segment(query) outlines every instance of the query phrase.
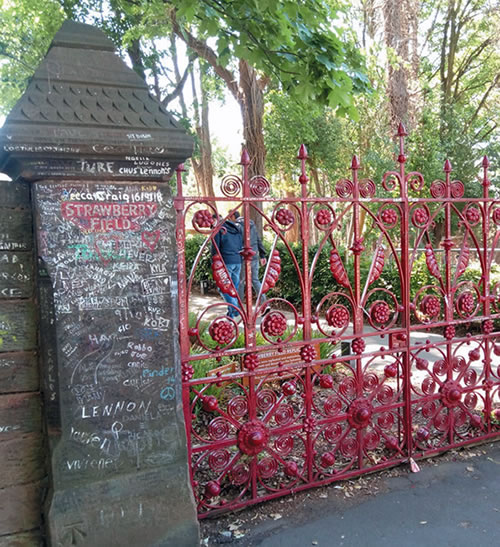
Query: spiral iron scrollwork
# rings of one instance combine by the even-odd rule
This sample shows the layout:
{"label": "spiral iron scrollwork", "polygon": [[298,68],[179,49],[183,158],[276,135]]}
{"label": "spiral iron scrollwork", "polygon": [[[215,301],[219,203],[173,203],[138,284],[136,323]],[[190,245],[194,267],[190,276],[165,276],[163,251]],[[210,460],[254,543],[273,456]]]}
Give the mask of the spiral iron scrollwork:
{"label": "spiral iron scrollwork", "polygon": [[222,178],[221,184],[221,190],[224,196],[231,198],[237,197],[241,193],[243,184],[241,178],[235,175],[227,175]]}
{"label": "spiral iron scrollwork", "polygon": [[249,182],[250,191],[253,197],[259,198],[263,198],[269,193],[270,189],[270,182],[264,177],[259,175],[251,178]]}

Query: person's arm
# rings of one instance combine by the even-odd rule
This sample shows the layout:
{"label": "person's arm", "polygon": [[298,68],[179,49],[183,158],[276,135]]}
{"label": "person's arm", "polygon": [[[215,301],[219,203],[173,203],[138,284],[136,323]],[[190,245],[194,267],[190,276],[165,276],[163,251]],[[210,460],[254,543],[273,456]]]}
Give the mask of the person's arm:
{"label": "person's arm", "polygon": [[266,264],[267,260],[267,253],[265,248],[260,237],[257,232],[257,242],[260,259],[260,262],[262,266]]}
{"label": "person's arm", "polygon": [[211,250],[211,255],[212,257],[217,254],[220,254],[220,247],[221,235],[219,230],[215,235],[212,241]]}
{"label": "person's arm", "polygon": [[257,231],[257,244],[260,258],[265,258],[267,257],[267,253],[265,248],[260,237]]}

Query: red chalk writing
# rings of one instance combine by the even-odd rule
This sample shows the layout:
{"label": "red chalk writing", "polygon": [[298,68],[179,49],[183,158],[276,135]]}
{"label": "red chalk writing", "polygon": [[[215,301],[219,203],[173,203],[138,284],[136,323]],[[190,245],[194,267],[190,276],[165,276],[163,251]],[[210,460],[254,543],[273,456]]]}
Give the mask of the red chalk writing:
{"label": "red chalk writing", "polygon": [[152,217],[157,212],[157,204],[144,202],[130,203],[96,202],[66,201],[61,204],[61,210],[63,218],[74,223],[81,229],[85,231],[103,233],[113,231],[120,231],[139,230],[140,226],[136,219]]}

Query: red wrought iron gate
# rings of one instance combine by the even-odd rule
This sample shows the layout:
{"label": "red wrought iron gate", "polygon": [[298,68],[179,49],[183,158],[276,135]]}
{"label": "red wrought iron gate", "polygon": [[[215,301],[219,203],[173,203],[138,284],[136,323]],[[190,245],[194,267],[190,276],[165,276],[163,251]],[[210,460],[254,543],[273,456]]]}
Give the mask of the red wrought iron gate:
{"label": "red wrought iron gate", "polygon": [[[300,196],[283,199],[270,196],[270,183],[263,177],[248,178],[249,157],[242,153],[242,176],[223,177],[220,198],[183,196],[181,174],[178,169],[177,224],[180,333],[184,407],[193,487],[200,517],[222,510],[228,510],[378,469],[500,435],[500,284],[493,271],[500,232],[500,201],[489,197],[488,159],[482,159],[482,197],[464,198],[464,183],[452,179],[450,162],[444,162],[444,178],[427,185],[420,173],[405,171],[404,131],[400,125],[398,168],[385,174],[380,184],[359,177],[360,164],[355,156],[351,163],[351,178],[338,181],[334,198],[309,196],[305,147],[300,148]],[[224,223],[237,209],[244,217],[242,258],[246,283],[244,297],[239,297],[216,245],[215,234],[225,232]],[[251,264],[254,254],[250,240],[250,210],[261,216],[270,250],[261,288],[270,298],[256,303],[251,291]],[[195,304],[194,280],[209,249],[214,248],[213,275],[221,293],[232,294],[237,304],[228,304],[220,297]],[[206,237],[190,270],[186,272],[185,242],[187,225]],[[291,268],[301,295],[299,300],[286,299],[279,293],[281,274]],[[288,244],[286,231],[297,228],[301,245]],[[330,281],[316,281],[324,263],[330,269]],[[437,222],[443,225],[443,239],[434,242]],[[240,320],[227,315],[228,307],[239,311]],[[310,251],[312,234],[320,241]]]}

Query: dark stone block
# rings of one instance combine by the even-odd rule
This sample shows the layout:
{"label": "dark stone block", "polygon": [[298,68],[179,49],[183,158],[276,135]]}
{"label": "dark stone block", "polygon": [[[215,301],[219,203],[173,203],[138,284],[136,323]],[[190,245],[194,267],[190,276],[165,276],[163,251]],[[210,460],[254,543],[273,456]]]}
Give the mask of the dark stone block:
{"label": "dark stone block", "polygon": [[4,536],[0,537],[0,547],[43,547],[45,544],[42,538],[41,533],[39,530]]}
{"label": "dark stone block", "polygon": [[20,532],[37,528],[40,526],[41,518],[40,508],[43,485],[39,482],[22,485],[17,485],[3,489],[0,493],[0,535],[14,534]]}
{"label": "dark stone block", "polygon": [[36,309],[33,302],[21,300],[22,301],[0,301],[0,352],[26,351],[35,349],[37,344],[36,335]]}
{"label": "dark stone block", "polygon": [[22,434],[38,433],[41,432],[41,401],[39,393],[22,393],[14,394],[0,395],[0,441],[5,441],[17,438]]}
{"label": "dark stone block", "polygon": [[33,296],[34,289],[33,268],[33,256],[31,252],[20,252],[0,251],[0,299],[7,298],[29,298]]}
{"label": "dark stone block", "polygon": [[[187,475],[187,459],[178,350],[175,218],[173,204],[168,188],[158,185],[72,184],[68,186],[38,183],[34,187],[40,258],[44,268],[40,276],[42,349],[47,407],[48,430],[50,436],[53,497],[49,515],[52,543],[69,542],[72,534],[86,545],[124,545],[127,537],[130,545],[194,545],[197,541],[197,520]],[[104,532],[113,524],[105,520],[106,511],[121,505],[126,515],[115,528],[112,536]],[[75,531],[67,529],[77,513],[84,524]],[[138,507],[148,508],[150,521],[146,526]]]}
{"label": "dark stone block", "polygon": [[188,480],[186,463],[166,466],[153,471],[139,472],[96,483],[90,483],[55,492],[49,513],[49,531],[53,545],[67,546],[80,544],[95,547],[121,547],[125,545],[151,547],[195,547],[199,546],[197,524],[192,514],[185,512],[191,501],[191,494],[187,488]]}
{"label": "dark stone block", "polygon": [[2,471],[0,475],[0,489],[8,486],[12,486],[41,480],[45,474],[44,464],[45,454],[43,451],[43,438],[41,433],[26,435],[6,441],[0,442],[0,460],[2,463]]}
{"label": "dark stone block", "polygon": [[32,352],[17,352],[13,353],[0,353],[0,393],[38,391],[39,387],[39,372],[36,353]]}
{"label": "dark stone block", "polygon": [[32,216],[30,210],[15,210],[8,208],[0,207],[0,250],[15,251],[27,251],[31,250],[33,245],[32,224]]}
{"label": "dark stone block", "polygon": [[0,203],[2,207],[11,208],[30,208],[30,188],[29,183],[22,181],[0,181]]}

